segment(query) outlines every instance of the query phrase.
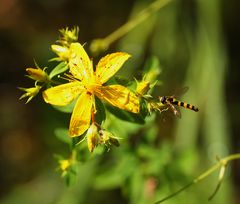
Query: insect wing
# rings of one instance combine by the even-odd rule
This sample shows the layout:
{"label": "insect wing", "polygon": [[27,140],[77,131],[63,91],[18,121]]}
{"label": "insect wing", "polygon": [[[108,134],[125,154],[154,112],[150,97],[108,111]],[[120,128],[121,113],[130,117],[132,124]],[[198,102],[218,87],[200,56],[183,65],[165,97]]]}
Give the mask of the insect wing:
{"label": "insect wing", "polygon": [[174,115],[175,115],[179,118],[181,118],[181,111],[180,113],[179,107],[175,107],[174,105],[170,104],[169,105],[171,110],[173,111]]}
{"label": "insect wing", "polygon": [[179,97],[185,94],[189,89],[190,88],[186,86],[181,88],[180,88],[175,91],[175,92],[176,93],[169,97],[175,97],[173,98],[178,97]]}

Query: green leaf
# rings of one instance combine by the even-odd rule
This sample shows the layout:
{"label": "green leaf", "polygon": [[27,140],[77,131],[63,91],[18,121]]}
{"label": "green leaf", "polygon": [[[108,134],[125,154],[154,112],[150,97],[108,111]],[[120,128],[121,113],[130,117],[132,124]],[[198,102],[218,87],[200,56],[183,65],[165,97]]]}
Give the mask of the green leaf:
{"label": "green leaf", "polygon": [[148,144],[141,144],[138,146],[137,153],[138,157],[144,161],[146,162],[142,163],[142,168],[144,169],[144,173],[148,175],[157,175],[161,174],[164,170],[164,169],[169,162],[171,162],[171,155],[168,153],[171,151],[170,146],[165,145],[165,144],[160,147],[159,149],[157,148],[152,148],[154,147]]}
{"label": "green leaf", "polygon": [[120,119],[126,121],[139,124],[144,124],[145,122],[145,121],[141,115],[139,114],[137,114],[125,111],[122,110],[112,106],[106,105],[108,111]]}
{"label": "green leaf", "polygon": [[101,125],[102,122],[105,121],[106,117],[105,107],[104,106],[100,99],[99,100],[96,96],[95,98],[95,102],[97,113],[95,115],[95,119],[97,123]]}
{"label": "green leaf", "polygon": [[66,71],[68,69],[68,65],[64,62],[59,63],[52,71],[51,71],[49,75],[50,79],[51,79],[55,76]]}
{"label": "green leaf", "polygon": [[130,181],[129,188],[130,186],[130,203],[141,203],[142,199],[143,201],[144,191],[144,185],[145,185],[144,181],[144,177],[141,173],[141,170],[138,170],[131,176]]}
{"label": "green leaf", "polygon": [[145,117],[150,114],[149,113],[147,106],[147,102],[146,101],[142,99],[140,102],[140,113],[142,117],[143,118],[147,118]]}
{"label": "green leaf", "polygon": [[68,171],[65,176],[65,181],[67,186],[71,186],[75,184],[76,183],[77,175],[76,167],[73,165]]}
{"label": "green leaf", "polygon": [[126,87],[131,85],[132,83],[133,82],[128,79],[124,77],[120,76],[115,76],[114,78],[117,83]]}
{"label": "green leaf", "polygon": [[159,60],[156,56],[150,56],[152,57],[148,58],[144,66],[144,72],[146,73],[145,78],[145,80],[150,82],[152,83],[157,80],[158,75],[161,73],[161,69],[160,65]]}
{"label": "green leaf", "polygon": [[68,133],[68,129],[64,128],[56,128],[54,132],[57,138],[61,141],[70,145],[71,145],[72,142],[70,137]]}
{"label": "green leaf", "polygon": [[125,153],[125,155],[119,158],[118,156],[118,161],[111,166],[111,168],[107,167],[109,166],[104,166],[108,168],[106,168],[100,169],[100,167],[98,172],[100,172],[95,178],[94,183],[93,185],[95,189],[100,190],[104,190],[116,188],[122,186],[127,178],[131,177],[136,170],[137,166],[137,161],[135,157],[131,155],[126,155]]}
{"label": "green leaf", "polygon": [[58,160],[63,160],[65,158],[63,156],[58,154],[54,154],[53,156],[55,160],[60,161]]}

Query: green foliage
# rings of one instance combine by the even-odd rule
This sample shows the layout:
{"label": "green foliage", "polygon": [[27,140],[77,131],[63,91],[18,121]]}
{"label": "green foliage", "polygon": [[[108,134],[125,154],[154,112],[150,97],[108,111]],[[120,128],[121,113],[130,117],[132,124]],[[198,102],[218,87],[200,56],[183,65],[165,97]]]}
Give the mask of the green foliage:
{"label": "green foliage", "polygon": [[69,145],[73,144],[72,143],[71,137],[70,139],[68,132],[68,129],[64,128],[56,128],[54,132],[57,138],[61,141]]}
{"label": "green foliage", "polygon": [[116,83],[122,85],[126,87],[131,85],[133,82],[126,78],[121,76],[116,76],[112,79],[114,79]]}
{"label": "green foliage", "polygon": [[70,168],[66,173],[66,174],[63,175],[64,178],[67,186],[71,186],[75,184],[76,183],[77,171],[77,165],[75,164],[76,165],[72,165]]}
{"label": "green foliage", "polygon": [[106,115],[105,108],[102,102],[96,97],[95,98],[96,109],[97,111],[95,115],[95,119],[98,124],[102,124],[105,120],[106,119]]}
{"label": "green foliage", "polygon": [[106,105],[107,110],[115,116],[121,119],[122,120],[135,123],[140,124],[144,124],[145,122],[144,118],[141,115],[132,113],[131,112],[127,112],[119,109],[112,106]]}
{"label": "green foliage", "polygon": [[66,62],[62,62],[60,63],[55,67],[53,68],[49,75],[49,76],[52,80],[53,77],[65,72],[68,70],[68,64],[67,66]]}

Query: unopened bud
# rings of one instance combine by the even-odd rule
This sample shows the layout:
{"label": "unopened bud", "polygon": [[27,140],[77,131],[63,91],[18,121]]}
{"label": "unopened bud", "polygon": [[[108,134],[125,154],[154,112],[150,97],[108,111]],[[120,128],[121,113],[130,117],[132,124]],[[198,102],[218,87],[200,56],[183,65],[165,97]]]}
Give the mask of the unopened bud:
{"label": "unopened bud", "polygon": [[87,142],[89,151],[92,152],[93,152],[94,148],[98,145],[99,141],[98,133],[98,129],[96,125],[94,124],[92,124],[89,128],[86,134]]}
{"label": "unopened bud", "polygon": [[150,89],[150,82],[143,80],[144,81],[137,82],[137,84],[136,93],[140,95],[145,95]]}
{"label": "unopened bud", "polygon": [[41,86],[37,86],[37,84],[35,87],[29,88],[23,88],[19,87],[19,89],[26,92],[25,94],[24,94],[19,98],[20,100],[24,98],[28,97],[28,99],[26,103],[30,102],[32,99],[34,97],[38,94],[41,88]]}
{"label": "unopened bud", "polygon": [[104,130],[100,130],[99,133],[101,137],[99,138],[101,138],[101,142],[107,146],[114,145],[118,147],[119,146],[120,146],[118,138],[113,135],[113,134],[109,132]]}
{"label": "unopened bud", "polygon": [[46,72],[40,68],[27,68],[26,70],[29,75],[27,76],[30,78],[37,81],[42,82],[48,82],[49,80],[49,78]]}
{"label": "unopened bud", "polygon": [[65,160],[61,160],[59,161],[60,169],[63,171],[68,171],[66,170],[70,167],[71,163],[70,160],[64,159]]}
{"label": "unopened bud", "polygon": [[52,51],[56,53],[59,57],[60,58],[56,58],[59,60],[66,61],[69,59],[70,53],[69,48],[64,46],[57,45],[53,44],[55,45],[51,45],[51,47]]}
{"label": "unopened bud", "polygon": [[60,38],[59,42],[64,45],[69,45],[73,42],[76,42],[78,39],[79,27],[75,26],[77,27],[72,28],[74,29],[69,29],[68,27],[64,29],[61,29],[59,30],[62,36]]}

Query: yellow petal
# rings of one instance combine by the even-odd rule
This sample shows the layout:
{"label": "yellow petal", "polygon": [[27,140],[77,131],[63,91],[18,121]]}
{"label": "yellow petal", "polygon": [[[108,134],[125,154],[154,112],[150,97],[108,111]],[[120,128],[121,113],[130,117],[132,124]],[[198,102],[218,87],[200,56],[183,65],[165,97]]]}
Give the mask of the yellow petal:
{"label": "yellow petal", "polygon": [[122,52],[117,52],[115,53],[109,54],[102,58],[101,59],[97,65],[96,70],[96,76],[101,83],[105,83],[110,78],[120,69],[123,64],[130,56],[129,54]]}
{"label": "yellow petal", "polygon": [[95,88],[94,92],[97,96],[103,100],[104,100],[112,105],[124,110],[126,110],[134,113],[138,113],[139,111],[139,100],[137,96],[127,88],[123,86],[119,85],[112,85],[108,86],[100,86]]}
{"label": "yellow petal", "polygon": [[83,134],[89,127],[91,118],[91,111],[93,104],[93,95],[90,94],[86,92],[83,92],[77,101],[72,114],[70,124],[69,131],[69,135],[72,137],[79,136]]}
{"label": "yellow petal", "polygon": [[69,63],[70,71],[75,78],[82,80],[88,80],[92,77],[93,73],[92,63],[89,58],[83,47],[80,43],[72,43],[70,46],[70,54]]}
{"label": "yellow petal", "polygon": [[49,103],[53,105],[63,106],[68,104],[78,96],[84,89],[81,82],[75,81],[76,82],[72,82],[60,85],[50,88],[43,92],[43,97],[46,103]]}

